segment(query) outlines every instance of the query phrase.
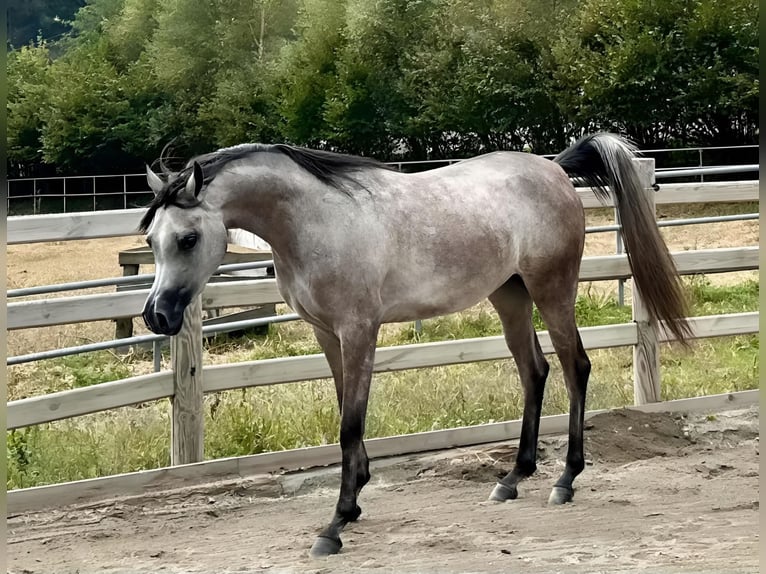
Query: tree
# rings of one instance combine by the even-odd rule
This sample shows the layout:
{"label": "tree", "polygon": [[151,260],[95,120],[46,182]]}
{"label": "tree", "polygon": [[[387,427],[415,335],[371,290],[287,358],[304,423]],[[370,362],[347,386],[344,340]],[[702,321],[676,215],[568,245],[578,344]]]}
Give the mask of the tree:
{"label": "tree", "polygon": [[49,74],[50,68],[50,57],[47,43],[43,42],[37,46],[25,46],[18,50],[13,51],[8,55],[7,72],[8,89],[7,112],[8,129],[7,136],[7,145],[8,161],[17,167],[23,164],[32,165],[40,161],[41,136],[44,125],[43,114],[48,104],[48,95],[51,89]]}
{"label": "tree", "polygon": [[[183,157],[243,141],[271,142],[276,140],[390,159],[417,159],[467,156],[496,149],[531,149],[539,154],[558,151],[583,132],[606,129],[625,133],[643,147],[750,143],[756,140],[758,121],[758,4],[753,0],[317,0],[87,0],[71,21],[71,33],[56,41],[11,51],[8,62],[8,157],[15,167],[48,161],[67,172],[136,169],[140,161],[151,161],[170,140]],[[75,6],[83,0],[54,0],[49,6]]]}
{"label": "tree", "polygon": [[288,141],[316,147],[325,146],[332,135],[330,126],[325,115],[329,94],[337,79],[337,55],[345,45],[345,24],[346,0],[304,0],[299,9],[296,24],[296,39],[283,47],[275,64],[274,83],[277,88],[278,110],[280,120],[279,133]]}
{"label": "tree", "polygon": [[348,0],[343,37],[345,41],[336,51],[335,68],[336,80],[328,87],[324,109],[324,118],[328,128],[327,139],[330,144],[345,151],[385,158],[390,157],[402,148],[406,123],[416,111],[403,88],[403,67],[406,56],[428,28],[436,0],[398,0],[386,2],[367,2],[363,0]]}
{"label": "tree", "polygon": [[83,170],[93,172],[119,172],[136,160],[126,153],[124,139],[135,132],[134,117],[121,80],[114,67],[108,61],[104,53],[109,48],[104,40],[82,45],[68,52],[66,56],[56,61],[51,69],[50,83],[58,89],[51,90],[48,99],[48,106],[43,115],[42,146],[44,160],[55,165],[60,169],[75,173]]}
{"label": "tree", "polygon": [[644,147],[739,143],[753,137],[757,124],[758,62],[757,22],[759,5],[753,0],[589,0],[580,10],[571,35],[563,35],[555,49],[562,108],[571,122],[586,129],[607,129],[623,131]]}
{"label": "tree", "polygon": [[230,0],[219,3],[219,18],[213,31],[216,39],[219,67],[213,82],[209,87],[210,93],[202,98],[196,118],[204,131],[212,135],[214,144],[218,146],[225,146],[249,141],[273,141],[279,138],[279,123],[276,109],[278,85],[275,75],[275,60],[281,49],[294,37],[293,28],[296,16],[295,2],[286,0]]}
{"label": "tree", "polygon": [[[540,32],[540,18],[533,15],[528,4],[520,1],[513,2],[461,0],[449,0],[439,5],[422,40],[410,53],[405,70],[406,89],[413,106],[418,110],[408,124],[409,141],[422,140],[428,154],[434,157],[466,156],[496,149],[520,149],[530,146],[538,153],[560,148],[565,138],[561,115],[555,102],[549,65],[550,58],[547,37]],[[545,15],[552,23],[566,16],[566,3],[562,2],[555,10]]]}

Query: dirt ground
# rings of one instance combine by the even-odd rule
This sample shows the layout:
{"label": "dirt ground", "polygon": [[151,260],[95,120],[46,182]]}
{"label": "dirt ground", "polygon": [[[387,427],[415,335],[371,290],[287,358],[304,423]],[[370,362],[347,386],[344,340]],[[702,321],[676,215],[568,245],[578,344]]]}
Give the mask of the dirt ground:
{"label": "dirt ground", "polygon": [[545,506],[549,490],[559,473],[565,446],[564,437],[546,437],[542,442],[538,473],[524,484],[518,500],[501,503],[486,502],[496,477],[510,468],[516,449],[516,441],[374,462],[372,480],[361,495],[362,517],[344,532],[344,548],[339,555],[320,560],[308,559],[308,550],[317,531],[330,516],[337,495],[338,469],[334,468],[272,476],[268,481],[245,479],[167,493],[162,497],[139,497],[8,518],[10,573],[19,574],[286,572],[328,574],[332,572],[391,573],[523,572],[610,573],[616,572],[707,573],[758,572],[759,448],[758,409],[754,407],[708,415],[643,414],[624,410],[596,416],[587,423],[586,450],[588,465],[577,481],[574,503],[554,508]]}

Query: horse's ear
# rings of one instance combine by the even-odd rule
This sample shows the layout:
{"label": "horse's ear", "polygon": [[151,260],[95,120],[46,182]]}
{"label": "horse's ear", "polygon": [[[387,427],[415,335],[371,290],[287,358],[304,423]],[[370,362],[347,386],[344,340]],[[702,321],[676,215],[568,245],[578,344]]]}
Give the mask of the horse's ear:
{"label": "horse's ear", "polygon": [[155,196],[158,195],[163,188],[164,184],[162,180],[147,164],[146,169],[147,181],[152,191],[154,192]]}
{"label": "horse's ear", "polygon": [[187,181],[185,190],[188,195],[193,195],[194,198],[197,198],[202,188],[204,181],[204,177],[202,169],[198,162],[195,161],[193,165],[193,169],[192,173]]}

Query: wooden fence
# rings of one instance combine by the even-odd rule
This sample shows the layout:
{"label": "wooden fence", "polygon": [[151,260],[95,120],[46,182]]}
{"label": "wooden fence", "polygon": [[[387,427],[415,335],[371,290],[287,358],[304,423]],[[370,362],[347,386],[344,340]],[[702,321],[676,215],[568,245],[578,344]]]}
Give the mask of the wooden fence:
{"label": "wooden fence", "polygon": [[[135,474],[9,492],[9,512],[77,501],[87,496],[108,496],[110,488],[144,489],[174,481],[239,473],[337,462],[339,451],[337,445],[202,463],[203,394],[232,389],[310,380],[331,377],[323,355],[282,358],[198,368],[201,364],[201,309],[206,308],[247,306],[282,302],[273,278],[229,284],[210,284],[187,312],[185,327],[172,341],[172,370],[97,385],[8,402],[7,427],[14,429],[165,398],[173,399],[172,446],[171,464],[184,466]],[[698,407],[757,401],[757,391],[660,404],[659,343],[673,339],[661,325],[656,328],[648,322],[638,294],[634,293],[633,323],[580,329],[586,349],[634,346],[635,401],[642,409],[656,410]],[[133,291],[12,303],[8,305],[8,330],[138,316],[148,291]],[[8,244],[133,235],[142,210],[8,218]],[[510,358],[504,339],[500,336],[379,348],[375,358],[375,373]],[[377,456],[376,443],[384,455],[509,439],[518,436],[517,421],[371,441],[371,456]],[[647,192],[656,204],[714,202],[758,201],[758,182],[663,184],[659,192],[651,191],[653,160],[638,160],[649,164],[642,166]],[[758,246],[672,253],[681,274],[714,273],[758,269]],[[690,322],[696,338],[758,333],[758,312],[691,318]],[[630,278],[630,271],[625,254],[584,258],[579,280],[588,281]],[[602,207],[589,189],[578,190],[586,207]],[[561,417],[548,417],[540,429],[563,430]],[[544,353],[554,352],[547,332],[539,332]]]}

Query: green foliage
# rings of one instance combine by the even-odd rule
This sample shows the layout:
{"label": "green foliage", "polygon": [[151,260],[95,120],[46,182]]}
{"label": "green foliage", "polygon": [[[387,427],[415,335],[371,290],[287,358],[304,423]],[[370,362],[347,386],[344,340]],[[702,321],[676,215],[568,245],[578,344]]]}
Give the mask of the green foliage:
{"label": "green foliage", "polygon": [[50,91],[48,105],[43,114],[45,125],[42,131],[43,157],[45,161],[71,171],[84,163],[92,170],[105,171],[104,167],[119,161],[124,139],[134,132],[133,116],[117,71],[105,56],[108,49],[106,42],[97,41],[91,46],[79,47],[70,51],[51,68],[50,84],[61,88]]}
{"label": "green foliage", "polygon": [[38,157],[44,123],[41,113],[47,105],[51,89],[49,78],[50,55],[47,44],[43,43],[37,47],[25,46],[8,54],[7,70],[8,92],[7,108],[8,136],[7,143],[8,161],[17,163],[34,162]]}
{"label": "green foliage", "polygon": [[758,93],[758,46],[757,25],[759,6],[754,0],[698,0],[690,1],[588,0],[578,11],[572,32],[563,36],[553,49],[557,64],[556,76],[563,90],[562,106],[567,116],[588,129],[600,128],[624,130],[641,145],[680,146],[691,140],[702,146],[724,141],[734,144],[754,140],[758,114],[753,96]]}
{"label": "green foliage", "polygon": [[360,0],[227,0],[219,3],[190,0],[90,0],[74,15],[71,34],[33,48],[14,50],[9,57],[9,159],[19,165],[45,161],[68,173],[139,169],[142,161],[153,161],[165,144],[173,140],[176,155],[185,156],[244,141],[281,141],[371,155],[381,159],[420,159],[467,156],[495,149],[530,149],[537,153],[557,152],[583,131],[617,129],[645,147],[755,143],[758,121],[759,5],[753,0],[400,0],[379,3]]}
{"label": "green foliage", "polygon": [[735,286],[713,286],[709,279],[703,275],[691,277],[687,282],[689,295],[692,301],[691,314],[696,315],[711,315],[725,313],[738,313],[759,310],[759,282],[755,280],[749,280]]}
{"label": "green foliage", "polygon": [[345,24],[346,2],[335,0],[304,0],[298,13],[296,24],[296,39],[284,46],[276,63],[275,83],[278,87],[278,112],[280,119],[280,131],[286,140],[318,147],[331,135],[329,123],[325,115],[330,91],[336,80],[337,70],[336,54],[345,46]]}
{"label": "green foliage", "polygon": [[83,387],[126,378],[132,376],[131,365],[108,353],[95,353],[69,356],[53,362],[61,365],[63,371],[67,372],[70,376],[69,383],[73,388]]}
{"label": "green foliage", "polygon": [[14,430],[7,433],[7,459],[8,468],[7,489],[20,488],[155,468],[169,465],[169,407],[167,402],[161,402],[147,409],[131,407],[110,412],[104,415],[94,415]]}

